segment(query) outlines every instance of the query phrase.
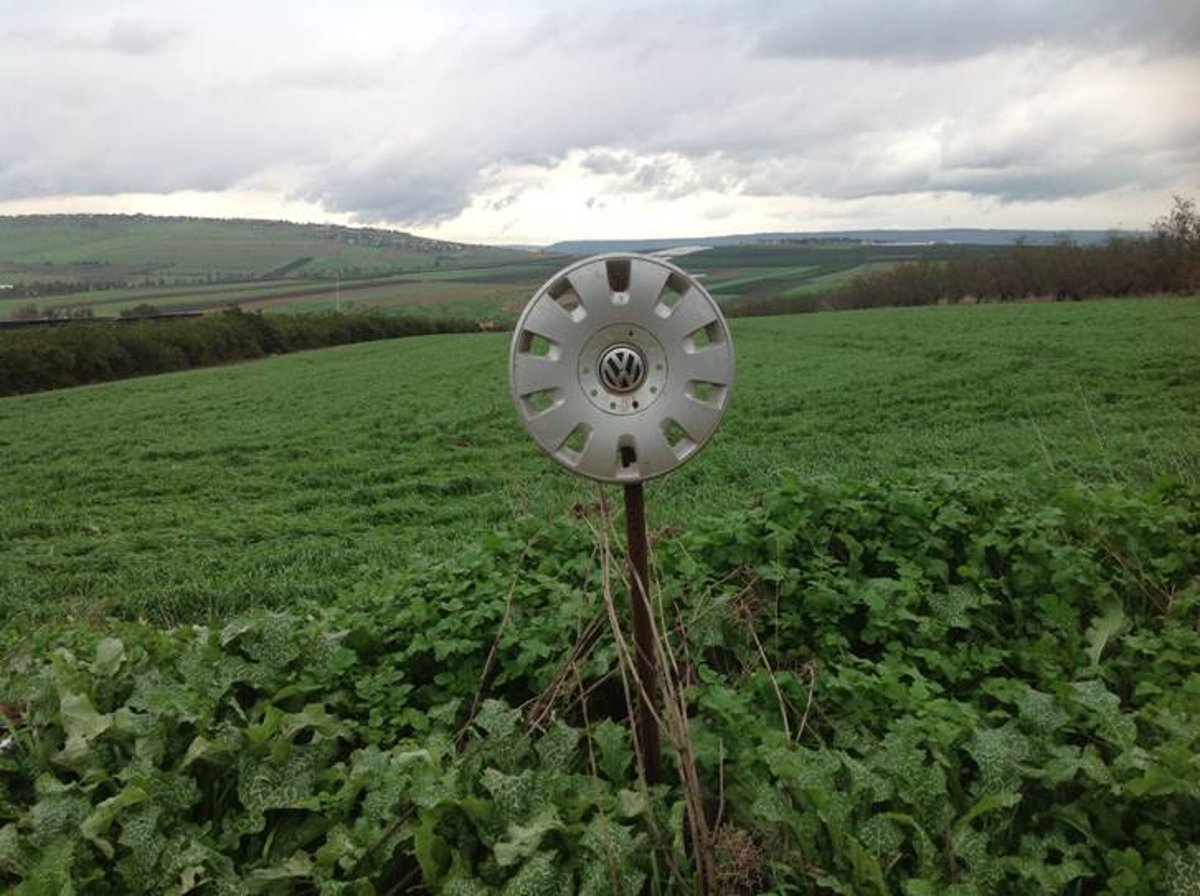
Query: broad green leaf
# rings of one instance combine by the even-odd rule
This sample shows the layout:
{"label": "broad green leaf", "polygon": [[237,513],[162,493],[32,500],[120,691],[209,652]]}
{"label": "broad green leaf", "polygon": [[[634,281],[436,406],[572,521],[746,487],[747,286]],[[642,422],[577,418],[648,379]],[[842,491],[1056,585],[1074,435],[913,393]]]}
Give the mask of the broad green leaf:
{"label": "broad green leaf", "polygon": [[87,755],[90,742],[108,730],[112,723],[111,716],[97,712],[87,694],[72,693],[63,697],[60,706],[60,717],[67,739],[60,756],[68,765],[74,765]]}
{"label": "broad green leaf", "polygon": [[903,834],[898,825],[892,819],[879,815],[870,818],[858,828],[858,836],[862,843],[876,856],[881,856],[898,851],[903,841]]}
{"label": "broad green leaf", "polygon": [[0,828],[0,866],[20,870],[20,836],[16,823],[9,823]]}
{"label": "broad green leaf", "polygon": [[507,883],[501,891],[502,896],[561,896],[563,877],[555,867],[553,853],[538,853],[527,861],[521,868]]}
{"label": "broad green leaf", "polygon": [[497,863],[502,867],[509,867],[536,853],[545,834],[552,830],[562,830],[564,826],[555,807],[547,807],[526,825],[510,824],[504,839],[495,845],[494,850]]}
{"label": "broad green leaf", "polygon": [[243,634],[249,631],[254,627],[254,623],[252,619],[248,617],[242,616],[229,621],[222,629],[220,633],[220,643],[223,648],[227,646]]}
{"label": "broad green leaf", "polygon": [[469,876],[469,872],[456,868],[442,883],[440,893],[444,896],[490,896],[495,891],[473,877]]}
{"label": "broad green leaf", "polygon": [[918,861],[918,865],[922,875],[931,876],[935,874],[938,856],[937,851],[931,838],[924,828],[911,816],[905,813],[887,812],[880,816],[910,830],[910,841],[914,848]]}
{"label": "broad green leaf", "polygon": [[33,865],[27,869],[23,877],[21,895],[28,893],[32,896],[73,896],[78,892],[72,881],[73,859],[77,841],[72,838],[61,838],[52,842],[37,855]]}
{"label": "broad green leaf", "polygon": [[1091,680],[1080,682],[1073,682],[1070,687],[1071,693],[1079,703],[1096,717],[1101,734],[1111,743],[1126,751],[1133,746],[1137,735],[1136,724],[1132,716],[1121,711],[1119,698],[1108,690],[1102,682],[1097,680]]}
{"label": "broad green leaf", "polygon": [[37,797],[30,810],[29,817],[36,838],[43,842],[59,839],[63,834],[72,834],[92,809],[90,801],[78,783],[63,784],[49,774],[42,774],[36,782]]}
{"label": "broad green leaf", "polygon": [[915,878],[904,882],[904,896],[938,896],[941,892],[940,887],[933,882],[922,878]]}
{"label": "broad green leaf", "polygon": [[985,814],[1015,806],[1021,801],[1021,794],[1013,792],[1003,792],[1001,793],[990,793],[976,801],[966,813],[956,822],[956,826],[967,826],[975,819]]}
{"label": "broad green leaf", "polygon": [[642,815],[649,809],[646,792],[622,789],[617,792],[617,811],[620,816],[627,819]]}
{"label": "broad green leaf", "polygon": [[111,676],[117,671],[125,656],[125,650],[123,642],[116,638],[105,638],[96,645],[96,658],[93,664],[93,669],[98,675]]}
{"label": "broad green leaf", "polygon": [[107,858],[112,859],[114,855],[114,846],[102,837],[107,833],[113,822],[124,808],[145,801],[149,795],[140,787],[132,785],[125,788],[118,794],[101,802],[83,822],[80,826],[80,832],[84,838],[92,842]]}
{"label": "broad green leaf", "polygon": [[1200,892],[1200,845],[1192,845],[1183,850],[1171,853],[1166,860],[1166,874],[1168,890],[1168,896],[1194,896]]}
{"label": "broad green leaf", "polygon": [[581,734],[579,730],[568,725],[560,719],[555,719],[538,741],[535,747],[536,752],[543,765],[547,768],[566,772],[571,766]]}
{"label": "broad green leaf", "polygon": [[533,769],[526,770],[517,775],[507,775],[489,767],[484,771],[482,779],[483,786],[492,794],[498,817],[506,824],[524,824],[530,818],[544,810],[548,802],[546,790],[540,775]]}
{"label": "broad green leaf", "polygon": [[1127,618],[1122,607],[1119,603],[1114,602],[1108,605],[1102,615],[1095,617],[1085,633],[1085,638],[1089,645],[1088,654],[1091,667],[1095,668],[1099,666],[1101,656],[1108,643],[1125,629],[1127,622]]}
{"label": "broad green leaf", "polygon": [[88,695],[75,693],[63,696],[60,706],[61,721],[68,737],[78,737],[85,741],[93,739],[108,729],[111,724],[110,716],[96,711]]}
{"label": "broad green leaf", "polygon": [[414,833],[413,853],[420,866],[424,883],[428,886],[437,884],[445,873],[450,861],[451,854],[448,845],[436,831],[442,814],[440,810],[421,811]]}
{"label": "broad green leaf", "polygon": [[1053,696],[1025,686],[1015,699],[1020,713],[1020,721],[1029,728],[1039,733],[1046,734],[1056,731],[1068,722],[1070,718],[1069,714],[1061,707]]}
{"label": "broad green leaf", "polygon": [[1030,750],[1029,739],[1019,732],[1012,722],[1000,728],[992,729],[982,729],[975,731],[967,749],[979,768],[979,785],[984,793],[1003,794],[1014,791],[1021,777],[1020,764],[1028,758]]}
{"label": "broad green leaf", "polygon": [[597,763],[601,772],[612,782],[621,782],[625,780],[626,772],[633,757],[628,730],[607,718],[591,727],[591,734],[597,749]]}
{"label": "broad green leaf", "polygon": [[247,892],[252,893],[268,891],[273,892],[278,889],[271,885],[281,881],[293,881],[310,878],[312,874],[313,862],[311,856],[302,851],[298,851],[282,863],[265,868],[259,868],[251,871],[245,880]]}
{"label": "broad green leaf", "polygon": [[220,741],[213,741],[201,736],[196,736],[189,746],[182,761],[181,768],[186,768],[199,759],[209,759],[215,756],[226,754],[230,751],[229,745]]}

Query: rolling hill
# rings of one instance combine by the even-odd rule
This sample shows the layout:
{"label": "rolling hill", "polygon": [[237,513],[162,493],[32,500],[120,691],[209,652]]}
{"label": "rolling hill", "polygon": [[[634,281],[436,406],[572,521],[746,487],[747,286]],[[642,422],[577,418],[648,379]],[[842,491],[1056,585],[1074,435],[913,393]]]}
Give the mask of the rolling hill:
{"label": "rolling hill", "polygon": [[0,284],[72,282],[135,285],[160,285],[256,279],[358,277],[377,276],[438,268],[458,268],[528,259],[526,252],[427,239],[400,231],[262,220],[233,220],[135,215],[42,215],[0,217]]}
{"label": "rolling hill", "polygon": [[1008,246],[1020,241],[1033,245],[1053,245],[1066,239],[1083,246],[1102,243],[1115,233],[1124,236],[1141,235],[1139,231],[1083,230],[1027,230],[1005,229],[953,228],[949,229],[904,230],[893,229],[797,232],[774,232],[697,237],[668,237],[648,239],[592,239],[559,241],[545,248],[550,251],[575,254],[615,251],[651,251],[680,246],[727,246],[782,243],[789,244],[837,243],[869,245],[931,245]]}
{"label": "rolling hill", "polygon": [[356,306],[487,319],[523,299],[528,283],[543,280],[562,259],[546,253],[433,240],[394,230],[254,220],[155,217],[142,215],[49,215],[0,217],[0,320],[196,311],[233,306],[257,310],[308,311]]}

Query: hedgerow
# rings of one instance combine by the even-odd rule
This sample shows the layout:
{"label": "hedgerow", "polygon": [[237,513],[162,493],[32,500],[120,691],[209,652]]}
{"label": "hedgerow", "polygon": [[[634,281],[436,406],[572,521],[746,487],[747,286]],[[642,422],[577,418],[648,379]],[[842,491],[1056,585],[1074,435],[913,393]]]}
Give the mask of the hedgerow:
{"label": "hedgerow", "polygon": [[60,326],[37,327],[0,333],[0,396],[44,390],[224,363],[313,348],[407,336],[475,330],[473,321],[359,312],[331,312],[301,315],[262,315],[231,310],[191,317],[118,321],[79,321]]}
{"label": "hedgerow", "polygon": [[[332,606],[247,614],[218,627],[188,626],[166,631],[126,622],[44,630],[12,653],[0,693],[10,736],[0,763],[0,882],[15,892],[296,892],[597,893],[682,892],[699,885],[724,893],[1196,893],[1200,867],[1200,492],[1169,483],[1146,495],[1073,487],[1045,497],[1006,479],[939,479],[873,484],[788,480],[750,508],[698,523],[686,534],[656,533],[655,571],[674,671],[688,698],[691,746],[704,787],[711,841],[689,841],[676,755],[668,749],[662,784],[638,785],[612,636],[602,625],[609,522],[600,509],[546,528],[526,522],[484,539],[474,551],[397,570],[363,570],[362,583]],[[690,878],[698,849],[711,859],[707,881]]]}

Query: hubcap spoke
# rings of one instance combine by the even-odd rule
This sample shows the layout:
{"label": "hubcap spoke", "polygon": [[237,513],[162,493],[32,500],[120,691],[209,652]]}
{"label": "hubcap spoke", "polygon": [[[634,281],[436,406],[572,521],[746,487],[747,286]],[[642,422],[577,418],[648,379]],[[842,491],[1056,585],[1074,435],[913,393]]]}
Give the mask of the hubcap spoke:
{"label": "hubcap spoke", "polygon": [[634,259],[631,264],[630,285],[631,301],[641,307],[653,307],[661,294],[670,275],[670,270],[661,265],[640,259]]}
{"label": "hubcap spoke", "polygon": [[695,442],[700,443],[707,439],[718,423],[722,414],[720,410],[710,405],[685,396],[683,400],[676,406],[673,418],[687,433]]}
{"label": "hubcap spoke", "polygon": [[599,478],[614,479],[618,465],[617,449],[618,435],[612,428],[593,430],[583,451],[579,464],[580,471],[587,475]]}
{"label": "hubcap spoke", "polygon": [[663,333],[667,341],[682,340],[695,331],[719,319],[719,312],[715,304],[706,294],[693,286],[679,301],[668,318],[663,322]]}
{"label": "hubcap spoke", "polygon": [[581,268],[567,276],[588,313],[594,313],[611,303],[612,291],[608,283],[606,268],[602,265]]}
{"label": "hubcap spoke", "polygon": [[639,469],[671,469],[679,463],[679,459],[660,428],[655,427],[643,433],[636,441],[636,452]]}
{"label": "hubcap spoke", "polygon": [[542,336],[560,345],[572,342],[573,331],[576,325],[567,312],[556,302],[548,300],[536,303],[531,309],[529,317],[524,326],[525,330]]}
{"label": "hubcap spoke", "polygon": [[518,355],[514,362],[513,378],[515,391],[518,396],[522,397],[550,389],[561,387],[565,375],[570,375],[564,371],[564,363],[559,360],[525,354],[527,355]]}
{"label": "hubcap spoke", "polygon": [[572,406],[561,404],[526,420],[526,426],[540,444],[548,451],[557,450],[581,421]]}
{"label": "hubcap spoke", "polygon": [[678,368],[683,378],[689,381],[695,380],[723,385],[728,383],[732,372],[728,363],[727,354],[720,345],[712,345],[691,353],[684,353]]}

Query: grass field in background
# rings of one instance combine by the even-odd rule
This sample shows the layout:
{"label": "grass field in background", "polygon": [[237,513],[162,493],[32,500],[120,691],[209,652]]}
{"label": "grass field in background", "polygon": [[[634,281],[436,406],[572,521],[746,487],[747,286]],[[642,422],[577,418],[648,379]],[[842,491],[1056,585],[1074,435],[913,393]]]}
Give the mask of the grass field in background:
{"label": "grass field in background", "polygon": [[[267,222],[80,216],[36,220],[0,219],[0,285],[58,281],[122,286],[64,294],[29,296],[0,290],[0,319],[33,305],[43,312],[59,306],[84,307],[97,316],[114,316],[144,303],[163,310],[199,310],[232,304],[273,313],[312,312],[353,304],[366,308],[513,322],[527,297],[570,259],[561,255],[439,243],[401,234]],[[857,273],[913,259],[943,259],[964,253],[997,251],[976,246],[782,242],[720,246],[677,258],[678,264],[702,279],[723,307],[734,314],[741,306],[808,295],[831,288]]]}
{"label": "grass field in background", "polygon": [[293,263],[306,275],[330,275],[352,267],[363,274],[517,261],[527,253],[491,247],[461,245],[429,240],[403,233],[273,221],[158,217],[123,215],[68,215],[60,216],[0,216],[0,282],[35,282],[50,279],[113,279],[113,274],[177,278],[209,275],[263,277]]}
{"label": "grass field in background", "polygon": [[[160,622],[219,617],[248,606],[286,604],[304,596],[327,601],[369,569],[400,565],[410,554],[449,552],[520,514],[553,519],[598,499],[599,488],[573,478],[539,455],[519,427],[507,395],[505,334],[421,337],[344,347],[216,368],[0,400],[0,544],[0,611],[12,630],[68,615],[140,617]],[[700,457],[649,489],[651,524],[678,526],[744,503],[787,471],[852,479],[944,471],[1015,472],[1031,479],[1077,479],[1144,486],[1165,475],[1195,482],[1200,467],[1200,301],[1137,300],[1072,304],[987,306],[834,313],[733,322],[738,375],[730,411],[713,442]]]}

